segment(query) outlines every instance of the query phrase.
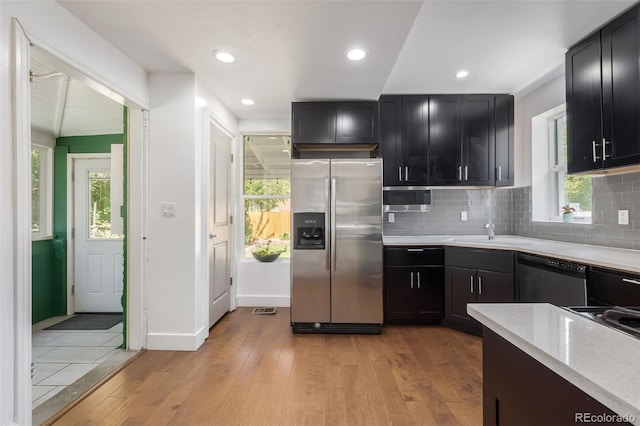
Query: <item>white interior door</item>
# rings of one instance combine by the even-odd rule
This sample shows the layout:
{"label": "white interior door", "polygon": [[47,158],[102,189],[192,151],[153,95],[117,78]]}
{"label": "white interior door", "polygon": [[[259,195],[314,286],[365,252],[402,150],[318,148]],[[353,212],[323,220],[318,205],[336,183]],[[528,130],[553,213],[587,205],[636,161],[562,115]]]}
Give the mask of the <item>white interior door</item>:
{"label": "white interior door", "polygon": [[230,310],[230,263],[231,249],[230,244],[231,240],[230,207],[229,199],[230,193],[231,150],[232,138],[220,130],[217,126],[210,124],[209,193],[208,225],[209,229],[209,244],[208,248],[209,266],[209,327],[216,323],[224,314]]}
{"label": "white interior door", "polygon": [[110,159],[102,158],[99,159],[74,159],[74,177],[73,182],[74,210],[73,214],[74,224],[72,235],[74,239],[74,286],[75,312],[122,312],[121,299],[123,291],[123,244],[122,235],[111,234],[110,184],[111,186]]}

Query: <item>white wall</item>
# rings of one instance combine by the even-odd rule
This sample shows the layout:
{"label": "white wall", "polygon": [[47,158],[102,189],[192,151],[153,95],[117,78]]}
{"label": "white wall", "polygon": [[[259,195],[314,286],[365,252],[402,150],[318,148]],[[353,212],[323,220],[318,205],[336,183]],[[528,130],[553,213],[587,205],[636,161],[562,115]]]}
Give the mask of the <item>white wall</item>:
{"label": "white wall", "polygon": [[516,95],[515,100],[515,133],[515,187],[531,186],[531,170],[532,118],[552,108],[565,103],[565,78],[563,74],[523,96]]}
{"label": "white wall", "polygon": [[2,347],[0,351],[0,424],[29,424],[31,420],[31,400],[22,393],[16,393],[18,389],[30,388],[29,376],[31,357],[17,356],[15,354],[30,354],[30,343],[31,325],[30,316],[21,315],[19,321],[15,321],[16,305],[30,306],[31,301],[18,298],[31,283],[18,280],[16,265],[24,265],[24,260],[16,257],[17,235],[25,234],[16,229],[18,221],[14,213],[18,207],[13,194],[17,191],[15,155],[18,149],[23,150],[24,141],[15,140],[14,116],[12,106],[12,76],[11,57],[13,53],[12,32],[12,18],[16,17],[33,43],[44,48],[62,60],[111,89],[129,104],[147,106],[148,100],[146,72],[134,62],[109,44],[53,0],[29,1],[11,1],[1,0],[0,5],[0,277],[0,340]]}

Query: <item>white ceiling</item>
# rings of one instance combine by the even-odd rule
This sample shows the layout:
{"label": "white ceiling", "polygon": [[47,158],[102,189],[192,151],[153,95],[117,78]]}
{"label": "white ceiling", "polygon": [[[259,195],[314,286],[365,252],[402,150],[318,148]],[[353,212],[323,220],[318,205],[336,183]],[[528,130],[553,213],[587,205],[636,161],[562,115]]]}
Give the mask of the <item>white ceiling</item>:
{"label": "white ceiling", "polygon": [[[353,0],[317,1],[165,0],[158,1],[120,0],[57,0],[60,4],[147,70],[163,72],[192,71],[238,118],[272,118],[289,116],[291,101],[321,99],[377,99],[381,93],[427,93],[522,92],[549,77],[559,75],[564,64],[564,53],[568,47],[634,3],[629,0],[505,0],[375,1]],[[343,53],[354,44],[366,47],[371,54],[361,63],[349,63]],[[234,64],[222,64],[213,59],[211,52],[220,48],[232,50],[238,58]],[[471,73],[466,80],[456,80],[454,74],[463,67]],[[240,98],[253,98],[257,103],[251,107],[240,104]]]}

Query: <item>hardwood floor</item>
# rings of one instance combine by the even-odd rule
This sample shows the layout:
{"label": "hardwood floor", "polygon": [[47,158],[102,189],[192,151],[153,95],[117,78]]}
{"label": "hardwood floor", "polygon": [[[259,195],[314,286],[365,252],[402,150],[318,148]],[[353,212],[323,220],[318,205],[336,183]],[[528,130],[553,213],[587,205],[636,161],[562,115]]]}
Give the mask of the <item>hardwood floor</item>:
{"label": "hardwood floor", "polygon": [[382,335],[294,335],[289,327],[289,309],[279,308],[276,315],[251,315],[249,308],[240,308],[226,316],[211,330],[209,338],[197,352],[147,351],[57,421],[56,425],[90,424],[247,425],[480,425],[482,421],[482,342],[480,338],[437,326],[384,326]]}

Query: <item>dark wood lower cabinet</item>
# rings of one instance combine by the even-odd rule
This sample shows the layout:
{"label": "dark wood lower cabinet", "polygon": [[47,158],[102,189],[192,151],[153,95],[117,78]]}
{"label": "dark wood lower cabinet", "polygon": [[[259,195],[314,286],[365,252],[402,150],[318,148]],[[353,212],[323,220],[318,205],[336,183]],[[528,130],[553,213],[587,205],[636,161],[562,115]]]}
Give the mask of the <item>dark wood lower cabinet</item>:
{"label": "dark wood lower cabinet", "polygon": [[385,267],[385,323],[439,324],[443,315],[443,305],[444,291],[443,280],[444,272],[442,266],[432,266],[410,267],[405,266],[401,267]]}
{"label": "dark wood lower cabinet", "polygon": [[615,413],[560,376],[489,329],[485,328],[483,334],[483,422],[484,426],[495,425],[518,425],[522,426],[533,425],[574,425],[582,423],[605,424],[630,424],[626,423],[582,421],[587,416],[609,416],[618,417]]}

